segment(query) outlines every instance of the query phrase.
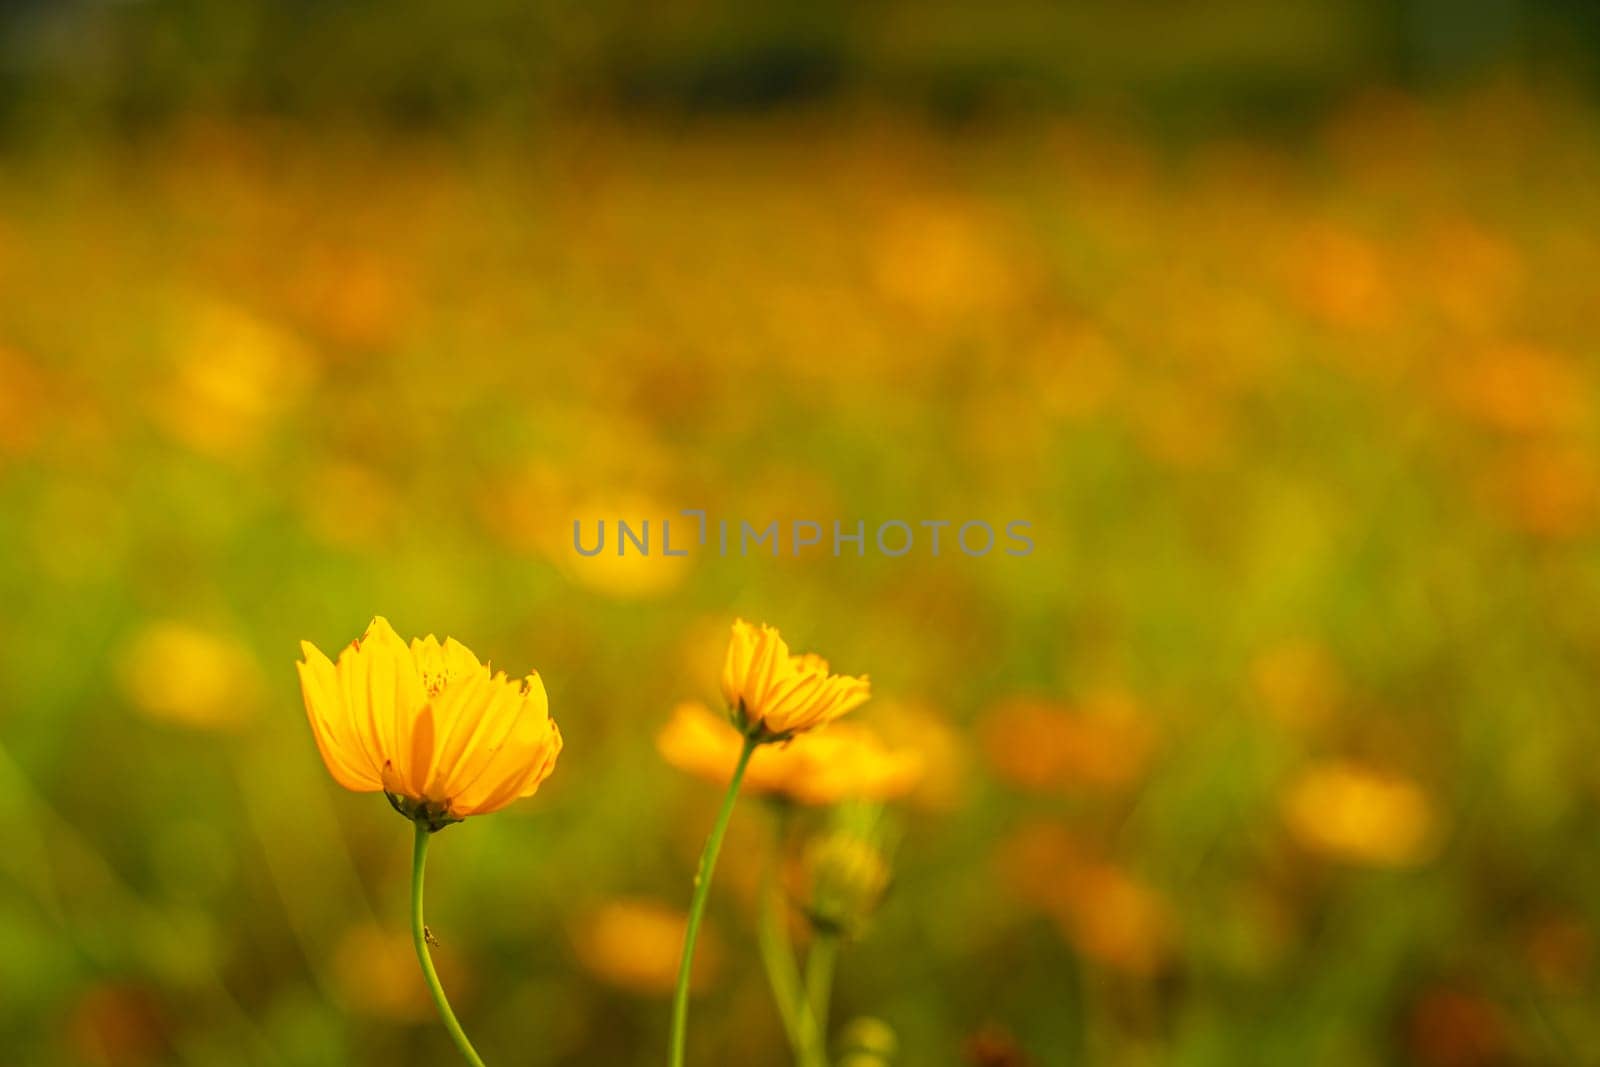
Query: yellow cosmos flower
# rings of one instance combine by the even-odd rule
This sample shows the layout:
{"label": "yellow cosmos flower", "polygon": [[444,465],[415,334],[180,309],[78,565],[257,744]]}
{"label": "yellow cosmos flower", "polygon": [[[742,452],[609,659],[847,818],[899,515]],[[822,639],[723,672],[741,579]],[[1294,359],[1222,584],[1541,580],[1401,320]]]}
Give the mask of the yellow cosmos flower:
{"label": "yellow cosmos flower", "polygon": [[[829,805],[848,799],[887,800],[903,797],[917,786],[923,774],[922,754],[908,749],[892,749],[864,727],[841,724],[823,732],[799,735],[785,745],[764,745],[752,754],[743,783],[748,792],[782,798],[806,805]],[[657,737],[657,747],[664,759],[677,768],[714,783],[728,785],[740,756],[740,736],[701,703],[686,703],[678,706]]]}
{"label": "yellow cosmos flower", "polygon": [[471,815],[491,813],[533,793],[551,772],[562,745],[560,731],[549,717],[545,690],[536,672],[519,683],[491,670],[455,639],[438,642],[432,635],[406,644],[383,617],[375,617],[362,637],[343,649],[336,664],[308,642],[302,642],[304,661],[298,664],[305,704],[316,741],[328,770],[341,785],[358,792],[384,791],[397,810],[433,831]]}
{"label": "yellow cosmos flower", "polygon": [[827,662],[814,655],[792,656],[777,630],[736,619],[721,678],[730,716],[743,738],[720,809],[702,853],[691,902],[673,1004],[669,1067],[684,1067],[690,978],[697,935],[702,921],[714,870],[740,789],[754,759],[762,749],[833,721],[867,700],[870,693],[868,678],[830,675]]}
{"label": "yellow cosmos flower", "polygon": [[734,624],[722,676],[722,689],[735,723],[746,736],[764,742],[785,740],[807,730],[823,726],[864,703],[870,696],[869,678],[830,674],[828,662],[815,654],[792,655],[778,631],[774,627],[753,625],[739,618]]}

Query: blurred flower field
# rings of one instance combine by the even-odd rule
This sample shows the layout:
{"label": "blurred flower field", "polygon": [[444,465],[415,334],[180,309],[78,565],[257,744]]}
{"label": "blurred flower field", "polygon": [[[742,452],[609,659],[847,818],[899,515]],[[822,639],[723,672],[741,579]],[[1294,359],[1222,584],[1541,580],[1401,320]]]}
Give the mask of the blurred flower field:
{"label": "blurred flower field", "polygon": [[[492,1064],[659,1064],[694,862],[718,801],[717,761],[685,740],[699,703],[718,707],[718,667],[733,617],[763,618],[872,682],[873,699],[848,720],[874,730],[897,831],[893,878],[869,931],[841,955],[833,1015],[891,1026],[903,1065],[1572,1064],[1600,1045],[1600,719],[1600,114],[1579,99],[1502,85],[1436,100],[1360,94],[1302,133],[1174,139],[1104,119],[1037,118],[956,132],[870,114],[559,126],[529,139],[190,122],[153,137],[11,152],[0,171],[0,812],[0,1047],[21,1064],[440,1064],[450,1055],[409,952],[404,832],[387,806],[339,791],[320,765],[293,669],[301,638],[335,649],[377,612],[406,634],[453,633],[512,675],[537,666],[565,740],[560,769],[533,799],[439,835],[428,897],[440,971],[483,1056]],[[748,520],[1030,520],[1032,555],[579,556],[573,520],[676,516],[685,507]],[[766,836],[753,802],[731,824],[696,971],[691,1063],[785,1064],[785,1039],[752,944]]]}

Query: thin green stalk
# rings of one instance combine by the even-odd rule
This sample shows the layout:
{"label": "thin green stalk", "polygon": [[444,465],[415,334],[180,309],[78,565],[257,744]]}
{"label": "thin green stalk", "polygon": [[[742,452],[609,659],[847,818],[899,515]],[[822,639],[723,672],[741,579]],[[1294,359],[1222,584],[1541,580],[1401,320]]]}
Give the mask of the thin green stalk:
{"label": "thin green stalk", "polygon": [[826,1048],[832,986],[839,945],[838,934],[819,930],[815,936],[807,958],[805,977],[807,997],[821,1041]]}
{"label": "thin green stalk", "polygon": [[687,924],[673,1007],[669,1061],[672,1067],[684,1067],[685,1057],[689,987],[696,941],[708,898],[711,879],[748,763],[759,742],[747,736],[719,812],[699,861]]}
{"label": "thin green stalk", "polygon": [[416,822],[415,827],[412,880],[412,933],[415,950],[431,995],[445,1026],[463,1057],[474,1067],[485,1067],[484,1062],[473,1047],[452,1011],[433,964],[428,946],[429,933],[424,923],[424,872],[428,844],[431,833],[422,822]]}
{"label": "thin green stalk", "polygon": [[809,1005],[804,998],[801,975],[788,935],[778,877],[785,813],[780,808],[774,812],[772,841],[763,877],[758,943],[763,962],[784,1029],[797,1063],[804,1067],[826,1067],[824,1052]]}

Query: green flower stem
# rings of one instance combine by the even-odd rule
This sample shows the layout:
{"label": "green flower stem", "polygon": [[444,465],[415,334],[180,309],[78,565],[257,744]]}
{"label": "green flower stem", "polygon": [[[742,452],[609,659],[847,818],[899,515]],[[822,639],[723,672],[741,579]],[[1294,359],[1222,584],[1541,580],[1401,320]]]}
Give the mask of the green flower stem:
{"label": "green flower stem", "polygon": [[755,738],[747,736],[719,812],[699,861],[688,919],[673,1006],[669,1063],[673,1067],[684,1067],[685,1057],[689,989],[695,945],[709,894],[711,880],[744,775],[752,755],[760,742]]}
{"label": "green flower stem", "polygon": [[758,943],[763,962],[782,1022],[797,1064],[803,1067],[826,1067],[824,1052],[810,1007],[803,994],[801,975],[788,934],[778,876],[786,812],[780,808],[774,808],[772,843],[763,877]]}
{"label": "green flower stem", "polygon": [[839,945],[839,937],[837,933],[817,930],[807,958],[805,978],[807,997],[821,1042],[826,1047],[828,1022],[833,980]]}
{"label": "green flower stem", "polygon": [[456,1018],[441,985],[432,961],[428,946],[428,933],[424,923],[424,873],[427,850],[431,831],[421,822],[416,822],[415,827],[412,880],[412,935],[417,956],[431,995],[445,1026],[463,1057],[474,1067],[485,1067],[484,1062],[473,1047]]}

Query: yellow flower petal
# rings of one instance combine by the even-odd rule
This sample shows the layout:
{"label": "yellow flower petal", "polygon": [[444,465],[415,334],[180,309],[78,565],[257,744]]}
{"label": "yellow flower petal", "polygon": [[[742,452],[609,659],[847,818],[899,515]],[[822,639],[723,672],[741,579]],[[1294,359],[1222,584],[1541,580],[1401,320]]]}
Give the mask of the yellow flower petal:
{"label": "yellow flower petal", "polygon": [[496,689],[486,672],[478,672],[448,686],[432,702],[435,727],[435,759],[432,771],[424,787],[425,796],[446,798],[452,795],[451,778],[459,773],[466,753],[485,743],[488,711]]}
{"label": "yellow flower petal", "polygon": [[501,672],[478,687],[472,697],[473,707],[464,707],[461,713],[471,715],[475,707],[480,718],[470,743],[446,775],[442,798],[456,806],[463,795],[477,783],[506,744],[517,724],[517,715],[521,702],[518,687]]}
{"label": "yellow flower petal", "polygon": [[319,750],[330,773],[342,786],[357,791],[375,791],[381,788],[379,776],[366,751],[350,732],[350,718],[334,665],[323,653],[308,642],[302,642],[304,661],[297,664],[306,709]]}
{"label": "yellow flower petal", "polygon": [[559,733],[548,716],[545,692],[536,675],[527,680],[527,692],[518,694],[519,698],[511,712],[512,728],[477,778],[466,785],[453,799],[453,807],[462,814],[485,813],[497,810],[524,795],[530,795],[547,774],[561,743]]}
{"label": "yellow flower petal", "polygon": [[[365,686],[367,699],[368,738],[375,756],[382,753],[383,761],[394,765],[402,782],[410,782],[412,761],[411,728],[425,703],[426,696],[410,649],[382,616],[376,616],[363,637],[350,651],[351,686]],[[341,671],[345,660],[341,655]]]}

